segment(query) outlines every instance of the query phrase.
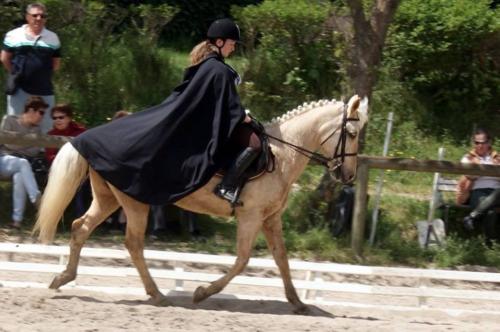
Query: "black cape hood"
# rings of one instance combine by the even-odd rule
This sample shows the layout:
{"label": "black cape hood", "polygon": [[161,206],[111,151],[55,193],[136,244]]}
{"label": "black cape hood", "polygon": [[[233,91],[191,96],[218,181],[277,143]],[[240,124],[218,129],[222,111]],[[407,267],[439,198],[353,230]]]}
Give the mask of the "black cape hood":
{"label": "black cape hood", "polygon": [[145,110],[88,130],[74,139],[71,143],[89,163],[93,169],[114,186],[135,199],[148,204],[159,205],[176,201],[189,194],[206,184],[216,171],[227,164],[230,158],[226,148],[230,137],[237,125],[243,122],[245,113],[236,90],[237,73],[215,54],[210,56],[200,64],[186,69],[184,80],[163,103]]}

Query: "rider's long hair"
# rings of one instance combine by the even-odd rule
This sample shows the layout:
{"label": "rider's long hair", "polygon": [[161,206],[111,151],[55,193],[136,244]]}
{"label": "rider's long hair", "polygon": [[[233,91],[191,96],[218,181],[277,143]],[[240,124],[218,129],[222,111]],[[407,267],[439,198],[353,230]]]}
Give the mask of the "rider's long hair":
{"label": "rider's long hair", "polygon": [[209,40],[205,40],[196,45],[191,51],[190,54],[190,65],[192,66],[196,65],[204,60],[207,56],[208,55],[212,53],[217,53],[219,52],[216,46],[212,44]]}

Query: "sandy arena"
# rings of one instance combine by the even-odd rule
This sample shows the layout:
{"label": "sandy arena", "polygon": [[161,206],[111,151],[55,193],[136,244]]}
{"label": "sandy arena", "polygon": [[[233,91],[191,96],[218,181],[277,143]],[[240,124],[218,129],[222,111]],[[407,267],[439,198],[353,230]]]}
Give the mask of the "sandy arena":
{"label": "sandy arena", "polygon": [[[411,299],[372,296],[364,294],[353,295],[348,293],[324,294],[325,300],[338,301],[339,305],[310,305],[311,315],[295,315],[287,302],[271,300],[247,300],[231,298],[231,294],[246,294],[256,296],[284,297],[281,289],[235,285],[230,283],[224,292],[229,298],[211,298],[197,305],[192,303],[191,297],[177,294],[169,295],[171,306],[157,307],[149,304],[147,295],[115,294],[70,288],[64,288],[56,291],[45,288],[18,288],[8,287],[14,282],[28,282],[39,283],[44,287],[50,283],[55,274],[43,273],[12,272],[0,270],[0,326],[0,331],[65,331],[217,331],[267,331],[337,331],[341,330],[360,331],[500,331],[500,303],[492,301],[479,302],[446,299],[435,303],[431,300],[427,309],[418,309],[415,297]],[[79,275],[77,279],[77,285],[109,286],[142,288],[139,278],[116,278]],[[366,280],[359,276],[354,279],[336,275],[331,280],[386,285],[394,282],[388,279]],[[45,262],[39,258],[16,255],[9,257],[4,252],[0,257],[0,261],[12,260],[17,261]],[[244,274],[277,277],[277,272],[272,270],[259,272],[250,270]],[[173,280],[156,280],[161,289],[174,289]],[[498,284],[470,286],[477,290],[499,290]],[[184,287],[188,295],[201,283],[185,282]],[[104,260],[97,263],[107,266],[125,264],[117,262]],[[2,235],[2,241],[23,242],[15,238],[6,238]],[[222,273],[224,268],[213,267],[211,272]],[[89,258],[82,258],[81,265],[90,265]],[[454,288],[454,284],[443,285],[434,286]],[[194,263],[191,268],[201,270]],[[112,247],[123,249],[122,245],[116,245]],[[446,312],[450,307],[455,310]],[[400,281],[398,286],[405,286]]]}

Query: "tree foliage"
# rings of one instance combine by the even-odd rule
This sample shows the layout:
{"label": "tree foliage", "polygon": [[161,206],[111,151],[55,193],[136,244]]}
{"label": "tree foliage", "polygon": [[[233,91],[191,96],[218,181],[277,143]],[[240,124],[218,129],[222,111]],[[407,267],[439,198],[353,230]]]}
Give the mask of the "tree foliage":
{"label": "tree foliage", "polygon": [[265,120],[284,112],[307,100],[322,98],[330,98],[339,94],[343,77],[340,64],[341,48],[337,45],[335,33],[324,24],[333,6],[328,1],[286,0],[265,1],[259,5],[233,9],[233,15],[241,25],[247,47],[248,65],[244,78],[244,84],[241,90],[248,107],[257,113]]}
{"label": "tree foliage", "polygon": [[[242,28],[245,44],[241,72],[245,80],[241,92],[245,105],[264,119],[269,119],[308,100],[352,95],[353,79],[350,64],[367,62],[349,51],[354,42],[353,8],[362,3],[365,26],[374,23],[373,19],[389,1],[381,0],[366,1],[288,0],[220,0],[209,3],[196,1],[74,0],[45,0],[49,10],[48,27],[58,33],[63,41],[64,65],[55,80],[58,100],[74,102],[88,124],[98,124],[119,108],[140,109],[161,101],[179,80],[182,72],[173,68],[159,45],[179,45],[179,40],[198,41],[203,38],[207,25],[215,18],[232,14]],[[462,138],[468,134],[473,123],[495,129],[499,114],[500,22],[495,0],[454,0],[405,0],[399,8],[388,37],[381,70],[374,73],[381,76],[373,95],[372,114],[391,110],[403,119],[413,119],[424,132],[440,135],[447,130]],[[0,32],[4,33],[23,22],[23,15],[27,0],[5,0],[0,3]],[[362,71],[370,75],[375,72],[372,68]]]}
{"label": "tree foliage", "polygon": [[442,133],[441,127],[456,133],[458,138],[470,131],[473,123],[498,131],[500,96],[500,12],[489,8],[490,1],[482,0],[478,1],[466,0],[449,1],[443,0],[406,0],[401,5],[392,28],[385,54],[385,66],[392,74],[396,74],[400,82],[406,86],[422,104],[421,112],[413,114],[422,127],[426,127],[428,132]]}
{"label": "tree foliage", "polygon": [[[90,126],[102,123],[115,112],[121,109],[137,110],[161,102],[179,80],[181,75],[172,71],[168,58],[164,57],[157,45],[161,31],[179,9],[163,4],[156,6],[147,4],[131,5],[126,9],[106,1],[77,1],[45,0],[49,15],[48,28],[58,33],[61,40],[64,60],[60,71],[55,76],[56,95],[58,102],[71,102],[76,108],[79,120]],[[20,1],[15,3],[18,13],[23,13],[25,4]]]}

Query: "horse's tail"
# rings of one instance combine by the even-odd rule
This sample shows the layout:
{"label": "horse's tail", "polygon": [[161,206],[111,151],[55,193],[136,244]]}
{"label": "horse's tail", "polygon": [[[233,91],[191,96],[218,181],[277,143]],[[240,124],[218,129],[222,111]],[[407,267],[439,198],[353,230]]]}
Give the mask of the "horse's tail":
{"label": "horse's tail", "polygon": [[55,235],[58,224],[66,208],[70,203],[78,188],[85,178],[88,172],[89,167],[87,162],[70,143],[66,143],[57,154],[51,166],[47,185],[43,194],[38,212],[38,217],[33,229],[33,234],[39,232],[39,238],[44,244],[52,241]]}

